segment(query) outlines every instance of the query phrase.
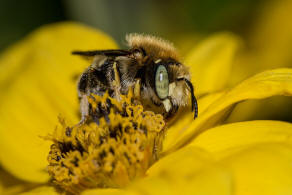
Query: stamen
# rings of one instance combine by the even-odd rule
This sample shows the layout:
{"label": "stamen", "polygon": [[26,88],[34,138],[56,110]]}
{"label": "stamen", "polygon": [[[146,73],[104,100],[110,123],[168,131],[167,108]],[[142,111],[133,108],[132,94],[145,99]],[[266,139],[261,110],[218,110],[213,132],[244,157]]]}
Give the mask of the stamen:
{"label": "stamen", "polygon": [[[94,111],[100,104],[103,108],[108,107],[109,111],[108,117],[109,121],[104,118],[100,118],[98,126],[95,122],[72,127],[68,126],[64,119],[60,118],[60,123],[49,139],[53,141],[48,158],[49,164],[48,171],[52,178],[52,182],[61,188],[71,193],[79,193],[87,188],[102,187],[100,188],[113,187],[122,187],[128,184],[131,180],[144,176],[146,171],[152,163],[157,160],[162,149],[162,145],[165,129],[165,124],[161,115],[148,111],[144,111],[142,106],[137,101],[133,101],[133,96],[131,90],[127,96],[121,95],[120,101],[112,98],[106,93],[103,97],[92,95],[89,100]],[[110,100],[111,106],[108,104]]]}

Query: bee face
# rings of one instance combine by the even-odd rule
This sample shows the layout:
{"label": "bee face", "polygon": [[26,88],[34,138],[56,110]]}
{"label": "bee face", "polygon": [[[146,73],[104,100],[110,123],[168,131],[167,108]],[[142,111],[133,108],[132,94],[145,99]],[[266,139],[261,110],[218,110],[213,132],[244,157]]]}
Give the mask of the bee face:
{"label": "bee face", "polygon": [[87,101],[87,97],[92,93],[101,95],[108,91],[112,97],[117,97],[121,94],[126,94],[130,88],[138,88],[136,95],[145,108],[164,115],[166,119],[174,116],[180,106],[192,104],[192,109],[197,117],[197,104],[192,84],[190,81],[190,75],[187,67],[180,63],[178,55],[171,43],[155,37],[144,35],[132,34],[126,37],[129,48],[128,50],[113,50],[81,51],[77,51],[72,53],[92,58],[92,63],[84,72],[81,76],[78,86],[81,108],[81,113],[83,120],[90,115],[90,107]]}
{"label": "bee face", "polygon": [[169,118],[175,114],[177,110],[180,106],[185,106],[191,104],[196,104],[195,96],[194,98],[193,93],[193,89],[192,85],[189,81],[190,76],[187,67],[177,61],[173,59],[160,59],[150,62],[145,71],[146,79],[142,81],[142,85],[146,86],[142,92],[142,97],[143,101],[149,106],[152,111],[156,109],[150,106],[148,99],[154,106],[158,107],[162,107],[163,111],[157,111],[160,112],[164,112],[164,117]]}

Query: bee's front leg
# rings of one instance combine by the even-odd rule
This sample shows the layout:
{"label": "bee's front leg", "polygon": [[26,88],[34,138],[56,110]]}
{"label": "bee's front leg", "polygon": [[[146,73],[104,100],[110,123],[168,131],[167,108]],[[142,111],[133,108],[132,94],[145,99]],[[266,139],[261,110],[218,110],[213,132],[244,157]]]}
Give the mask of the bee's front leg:
{"label": "bee's front leg", "polygon": [[166,98],[164,101],[163,99],[163,104],[166,112],[164,116],[165,116],[166,119],[172,117],[178,110],[178,106],[175,104],[173,102],[171,97]]}
{"label": "bee's front leg", "polygon": [[140,79],[138,79],[135,81],[134,90],[134,97],[138,99],[140,99],[141,91],[141,84]]}

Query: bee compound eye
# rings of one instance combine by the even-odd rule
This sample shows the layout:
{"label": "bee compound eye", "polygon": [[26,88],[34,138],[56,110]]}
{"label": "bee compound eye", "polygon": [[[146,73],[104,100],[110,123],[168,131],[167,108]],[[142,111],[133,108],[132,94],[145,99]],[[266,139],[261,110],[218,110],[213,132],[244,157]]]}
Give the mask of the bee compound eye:
{"label": "bee compound eye", "polygon": [[155,89],[156,93],[160,99],[164,99],[168,96],[169,90],[169,82],[168,73],[166,67],[162,65],[159,65],[157,68],[155,75]]}

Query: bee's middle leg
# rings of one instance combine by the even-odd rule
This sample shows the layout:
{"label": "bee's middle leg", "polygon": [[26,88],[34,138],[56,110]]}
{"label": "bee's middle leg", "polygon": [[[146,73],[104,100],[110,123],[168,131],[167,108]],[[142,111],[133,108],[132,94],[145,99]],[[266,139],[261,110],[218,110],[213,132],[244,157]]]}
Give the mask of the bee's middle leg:
{"label": "bee's middle leg", "polygon": [[80,125],[84,124],[87,120],[89,116],[89,104],[88,99],[86,95],[82,95],[80,99],[80,107],[81,119],[78,124],[79,125]]}
{"label": "bee's middle leg", "polygon": [[113,65],[114,77],[113,76],[112,81],[113,79],[112,84],[114,92],[114,96],[118,99],[120,98],[120,89],[121,85],[119,73],[117,68],[117,64],[115,61]]}

